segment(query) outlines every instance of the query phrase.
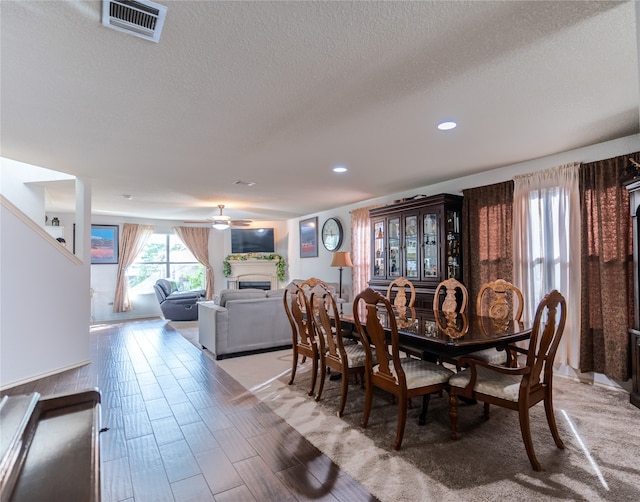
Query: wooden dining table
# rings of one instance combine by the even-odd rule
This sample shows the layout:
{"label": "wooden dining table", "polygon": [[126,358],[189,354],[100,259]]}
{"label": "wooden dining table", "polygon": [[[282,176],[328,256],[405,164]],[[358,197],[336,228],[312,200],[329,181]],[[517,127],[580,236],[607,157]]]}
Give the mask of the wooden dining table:
{"label": "wooden dining table", "polygon": [[[440,313],[436,316],[432,310],[407,307],[401,311],[394,309],[400,344],[424,353],[446,358],[450,358],[493,347],[503,349],[516,342],[528,339],[531,335],[533,323],[511,320],[502,321],[487,317],[456,313],[450,314]],[[350,325],[355,331],[355,323],[351,304],[344,303],[340,318],[343,327]],[[379,316],[385,329],[389,329],[389,321],[387,311],[379,310]],[[360,312],[360,318],[364,326],[364,314]]]}

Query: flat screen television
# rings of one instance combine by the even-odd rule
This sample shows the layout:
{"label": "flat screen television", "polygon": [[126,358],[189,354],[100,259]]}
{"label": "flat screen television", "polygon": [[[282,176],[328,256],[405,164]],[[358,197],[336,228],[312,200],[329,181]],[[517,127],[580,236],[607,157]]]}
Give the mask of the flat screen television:
{"label": "flat screen television", "polygon": [[231,228],[231,250],[232,254],[241,253],[275,253],[275,248],[274,228],[253,228],[247,229]]}

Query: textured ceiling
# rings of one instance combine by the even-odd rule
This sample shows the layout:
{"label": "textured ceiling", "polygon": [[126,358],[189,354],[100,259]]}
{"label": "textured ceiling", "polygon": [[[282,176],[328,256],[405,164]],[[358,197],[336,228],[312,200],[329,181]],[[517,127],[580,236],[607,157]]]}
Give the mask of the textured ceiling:
{"label": "textured ceiling", "polygon": [[[202,219],[217,213],[217,204],[226,204],[226,213],[235,218],[276,219],[294,217],[617,138],[640,132],[637,19],[639,7],[632,2],[483,1],[469,2],[230,2],[158,0],[169,8],[160,42],[156,44],[101,26],[101,2],[45,1],[3,1],[0,6],[1,34],[1,156],[92,179],[94,213],[181,220]],[[48,199],[49,210],[65,210],[70,202],[63,189],[51,186]],[[460,127],[447,133],[436,130],[437,123],[443,119],[455,119]],[[341,176],[331,172],[333,165],[345,164],[350,170]],[[237,180],[257,182],[253,187],[232,184]],[[125,201],[121,194],[133,194],[133,200]]]}

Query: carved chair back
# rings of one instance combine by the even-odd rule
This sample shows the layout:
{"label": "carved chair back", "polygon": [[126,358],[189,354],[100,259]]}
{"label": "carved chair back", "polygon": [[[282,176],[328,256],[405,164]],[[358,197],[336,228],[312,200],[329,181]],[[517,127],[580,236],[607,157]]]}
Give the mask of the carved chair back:
{"label": "carved chair back", "polygon": [[[416,292],[414,284],[409,280],[404,277],[401,277],[394,280],[389,284],[386,297],[389,302],[392,302],[394,307],[399,308],[413,307],[415,303]],[[406,291],[408,289],[410,293],[408,301]]]}
{"label": "carved chair back", "polygon": [[[450,278],[439,283],[434,294],[433,307],[433,312],[437,315],[439,311],[446,312],[457,312],[462,313],[466,310],[468,302],[468,292],[465,286],[460,282],[454,278]],[[440,298],[441,292],[447,293],[440,308]]]}
{"label": "carved chair back", "polygon": [[522,319],[524,301],[522,293],[519,288],[507,281],[502,279],[498,279],[482,285],[477,297],[476,311],[477,315],[484,315],[500,321],[507,321],[513,319],[519,321]]}

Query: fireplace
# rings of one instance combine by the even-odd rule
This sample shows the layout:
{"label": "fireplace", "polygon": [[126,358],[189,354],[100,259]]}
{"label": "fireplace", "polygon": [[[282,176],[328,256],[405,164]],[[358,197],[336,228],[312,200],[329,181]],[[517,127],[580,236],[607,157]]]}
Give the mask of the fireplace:
{"label": "fireplace", "polygon": [[271,288],[271,281],[238,281],[238,289],[247,289],[251,288],[255,289],[270,290]]}
{"label": "fireplace", "polygon": [[269,290],[278,288],[276,261],[262,260],[241,260],[236,261],[231,261],[231,273],[227,280],[227,288],[234,289],[249,288],[249,287]]}

